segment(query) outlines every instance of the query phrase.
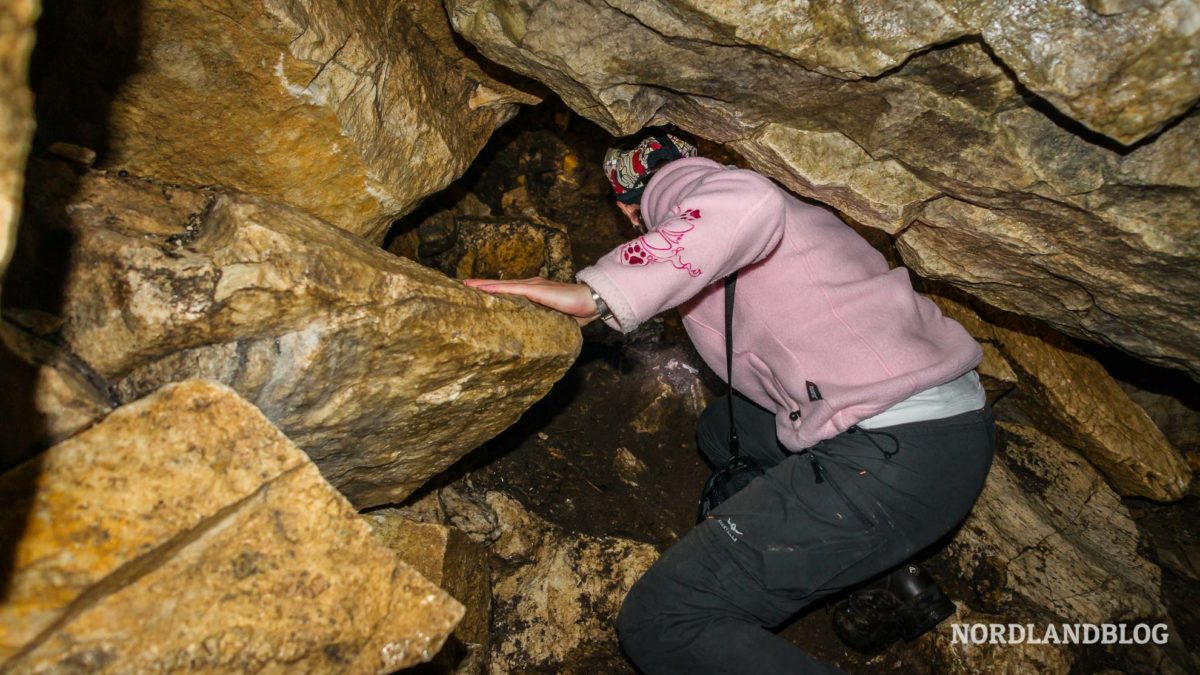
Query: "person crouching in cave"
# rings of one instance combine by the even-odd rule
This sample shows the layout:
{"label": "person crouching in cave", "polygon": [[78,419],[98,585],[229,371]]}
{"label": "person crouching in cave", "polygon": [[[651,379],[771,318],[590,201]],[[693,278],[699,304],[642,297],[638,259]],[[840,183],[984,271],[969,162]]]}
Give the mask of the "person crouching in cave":
{"label": "person crouching in cave", "polygon": [[[578,282],[467,280],[467,285],[489,293],[514,294],[575,317],[581,326],[597,318],[625,333],[662,311],[679,306],[687,332],[708,365],[732,384],[733,400],[717,399],[701,415],[697,434],[700,450],[715,467],[730,459],[730,409],[741,453],[764,472],[714,509],[651,567],[625,598],[616,626],[621,643],[631,660],[645,673],[825,673],[839,670],[806,654],[769,630],[824,596],[859,587],[835,607],[834,624],[841,639],[864,652],[877,651],[901,636],[913,639],[953,613],[953,605],[918,566],[905,563],[963,521],[982,489],[993,455],[996,428],[975,370],[983,353],[971,335],[913,290],[905,268],[890,269],[882,255],[829,210],[800,201],[760,174],[704,159],[678,134],[660,130],[609,150],[604,165],[622,211],[642,234],[577,273]],[[726,367],[724,278],[735,272],[731,370]]]}

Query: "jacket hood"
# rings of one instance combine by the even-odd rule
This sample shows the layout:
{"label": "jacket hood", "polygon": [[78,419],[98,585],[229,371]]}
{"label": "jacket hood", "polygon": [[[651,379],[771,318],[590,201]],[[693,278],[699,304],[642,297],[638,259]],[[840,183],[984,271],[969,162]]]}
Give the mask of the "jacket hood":
{"label": "jacket hood", "polygon": [[698,183],[705,175],[725,170],[720,164],[710,159],[702,157],[693,157],[672,161],[656,172],[651,178],[643,194],[641,205],[643,218],[651,230],[673,216],[672,210]]}

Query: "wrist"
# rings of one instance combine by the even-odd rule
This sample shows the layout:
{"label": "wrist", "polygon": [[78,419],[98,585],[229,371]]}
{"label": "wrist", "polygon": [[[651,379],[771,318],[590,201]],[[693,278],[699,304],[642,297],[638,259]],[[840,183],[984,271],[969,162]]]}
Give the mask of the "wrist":
{"label": "wrist", "polygon": [[603,322],[613,318],[613,314],[607,304],[603,299],[596,291],[586,284],[584,284],[585,288],[589,293],[595,308],[593,312],[590,316],[600,318]]}

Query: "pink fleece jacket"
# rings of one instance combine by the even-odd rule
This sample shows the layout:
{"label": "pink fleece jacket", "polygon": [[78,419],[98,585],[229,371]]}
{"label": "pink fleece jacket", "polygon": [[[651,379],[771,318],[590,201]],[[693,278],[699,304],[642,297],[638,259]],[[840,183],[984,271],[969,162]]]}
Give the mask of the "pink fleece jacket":
{"label": "pink fleece jacket", "polygon": [[642,197],[642,212],[650,232],[617,248],[576,276],[603,297],[615,316],[609,325],[626,332],[666,309],[680,306],[685,326],[700,355],[718,375],[725,376],[723,276],[739,269],[734,319],[734,388],[775,414],[778,439],[795,452],[837,434],[924,389],[950,381],[976,366],[982,359],[981,347],[959,324],[943,316],[932,302],[914,292],[905,268],[889,269],[884,257],[830,211],[797,200],[763,176],[698,157],[673,161],[653,176]]}

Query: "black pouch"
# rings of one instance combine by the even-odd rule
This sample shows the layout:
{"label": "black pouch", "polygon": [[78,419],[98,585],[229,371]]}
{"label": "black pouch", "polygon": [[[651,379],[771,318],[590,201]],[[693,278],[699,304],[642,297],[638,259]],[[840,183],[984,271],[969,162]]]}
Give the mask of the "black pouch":
{"label": "black pouch", "polygon": [[700,501],[697,522],[703,521],[713,509],[748,485],[753,479],[763,475],[764,471],[758,463],[739,455],[735,455],[713,472],[705,482]]}

